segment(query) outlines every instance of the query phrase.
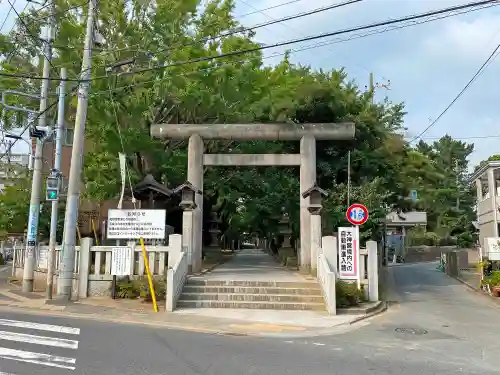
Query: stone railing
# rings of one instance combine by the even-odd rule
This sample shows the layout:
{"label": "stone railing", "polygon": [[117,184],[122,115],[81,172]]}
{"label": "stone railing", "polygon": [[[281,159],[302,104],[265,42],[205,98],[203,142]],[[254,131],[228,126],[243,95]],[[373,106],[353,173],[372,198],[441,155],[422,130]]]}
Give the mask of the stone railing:
{"label": "stone railing", "polygon": [[179,258],[172,267],[169,267],[167,271],[167,282],[166,305],[166,312],[172,312],[175,308],[178,299],[181,293],[187,277],[188,271],[188,260],[186,252],[181,252]]}
{"label": "stone railing", "polygon": [[325,303],[327,310],[330,315],[336,315],[336,276],[335,272],[331,268],[325,254],[321,253],[318,256],[317,274],[317,278],[322,290]]}
{"label": "stone railing", "polygon": [[[109,295],[113,277],[111,273],[112,249],[119,246],[92,246],[92,238],[82,238],[80,246],[76,248],[74,269],[76,273],[72,293],[80,298],[105,295]],[[168,246],[146,246],[150,271],[154,278],[165,278],[165,270],[170,262],[180,258],[183,237],[179,234],[170,234]],[[40,246],[36,253],[36,266],[34,281],[37,289],[43,289],[46,285],[46,279],[48,250],[48,246]],[[145,263],[142,254],[141,246],[134,241],[130,241],[125,245],[132,248],[134,256],[129,273],[132,279],[140,278],[145,276]],[[24,248],[15,250],[15,258],[13,274],[19,278],[23,277],[24,257]],[[55,277],[59,272],[62,253],[60,247],[56,247],[55,260]],[[54,281],[55,286],[57,282],[57,276]]]}

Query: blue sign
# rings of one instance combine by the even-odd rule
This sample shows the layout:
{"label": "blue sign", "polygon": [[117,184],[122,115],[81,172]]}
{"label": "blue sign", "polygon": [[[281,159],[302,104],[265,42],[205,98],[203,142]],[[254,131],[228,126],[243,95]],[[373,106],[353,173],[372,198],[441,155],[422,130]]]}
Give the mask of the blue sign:
{"label": "blue sign", "polygon": [[418,198],[417,191],[415,190],[411,190],[411,200],[415,202],[416,200],[417,202]]}
{"label": "blue sign", "polygon": [[27,240],[28,242],[32,241],[36,241],[37,234],[40,209],[40,205],[30,205],[29,218],[28,222],[27,235]]}
{"label": "blue sign", "polygon": [[363,210],[359,208],[353,208],[355,209],[351,210],[350,215],[351,218],[356,221],[360,221],[364,219],[365,214]]}

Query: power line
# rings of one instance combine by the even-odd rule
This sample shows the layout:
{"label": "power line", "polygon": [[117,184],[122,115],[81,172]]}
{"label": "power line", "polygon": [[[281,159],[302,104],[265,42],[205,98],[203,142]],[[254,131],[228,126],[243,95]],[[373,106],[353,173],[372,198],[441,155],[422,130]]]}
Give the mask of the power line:
{"label": "power line", "polygon": [[[389,29],[377,30],[362,34],[356,34],[346,38],[337,38],[327,41],[304,46],[304,47],[288,50],[284,52],[277,52],[271,55],[262,57],[262,59],[268,59],[286,55],[287,53],[292,54],[339,43],[347,42],[353,40],[379,34],[412,26],[427,23],[439,19],[447,18],[461,14],[468,13],[478,9],[473,10],[468,10],[455,14],[444,15],[432,20],[416,21],[412,24],[408,24],[397,26],[393,26]],[[135,82],[132,84],[125,85],[112,89],[112,91],[120,91],[132,87],[141,86],[150,83],[161,82],[171,78],[166,76],[162,78],[155,77],[154,79],[141,82]],[[232,64],[227,64],[227,65],[216,67],[217,68],[211,67],[194,70],[194,71],[176,74],[178,76],[185,76],[205,71],[211,71],[225,68],[227,66],[232,66]],[[247,59],[242,59],[240,60],[232,61],[232,63],[244,63],[248,61]],[[103,91],[94,91],[91,95],[102,93],[107,93],[107,90]]]}
{"label": "power line", "polygon": [[[143,44],[135,44],[130,46],[122,48],[115,49],[111,52],[123,51],[138,52],[150,52],[148,51],[136,50],[132,50],[132,48],[137,47]],[[280,6],[289,4],[304,0],[296,0],[273,7],[266,8],[249,13],[234,17],[243,17],[257,12],[261,12],[265,10],[274,8]],[[180,44],[173,47],[168,48],[155,51],[156,53],[164,51],[168,51],[174,49],[194,45],[192,44]],[[69,46],[53,44],[55,48],[64,49],[71,49],[78,48],[75,46]],[[262,28],[266,26],[265,23],[261,25],[257,25],[257,27],[248,27],[244,30],[252,30],[255,28]],[[81,6],[86,4],[91,0],[87,0],[82,4],[76,6],[68,8],[65,12],[70,10]],[[213,39],[201,39],[200,41],[202,42],[222,37],[222,34],[211,37]],[[241,27],[230,35],[240,33],[244,27]],[[93,50],[100,51],[106,51],[106,48],[98,48],[94,47]],[[48,16],[44,16],[37,19],[36,20],[42,19]],[[130,0],[125,0],[126,3]]]}
{"label": "power line", "polygon": [[[466,140],[483,139],[496,138],[500,138],[500,134],[494,134],[496,135],[477,136],[462,137],[450,136],[451,137],[456,140]],[[422,137],[419,139],[426,140],[438,140],[442,138],[443,137]]]}
{"label": "power line", "polygon": [[[22,130],[20,134],[21,137],[30,127],[35,126],[36,126],[36,121],[44,114],[53,108],[58,104],[59,100],[56,100],[56,101],[47,106],[44,110],[37,114]],[[7,155],[19,139],[15,139],[11,144],[10,142],[10,147],[0,156],[0,160]],[[74,89],[66,94],[66,97],[70,95],[72,95],[77,91],[78,87],[75,87]]]}
{"label": "power line", "polygon": [[11,9],[10,7],[5,18],[0,27],[0,33],[6,23],[13,8],[13,7],[15,4],[17,0],[13,0],[13,5],[12,3]]}
{"label": "power line", "polygon": [[[233,35],[255,30],[276,24],[280,24],[284,22],[308,16],[353,4],[363,1],[364,0],[350,0],[338,3],[332,5],[314,9],[313,10],[296,14],[277,19],[267,16],[272,20],[270,21],[247,27],[239,27],[229,31],[213,36],[206,37],[199,40],[198,41],[185,44],[179,44],[175,45],[155,51],[155,53],[166,52],[185,47],[189,47],[201,43],[206,43],[218,39],[231,36]],[[71,49],[73,47],[68,47],[61,46],[62,48]],[[142,51],[133,51],[137,53]]]}
{"label": "power line", "polygon": [[[15,13],[17,17],[20,22],[24,27],[29,37],[34,41],[36,45],[40,46],[39,44],[40,38],[34,36],[26,23],[21,16],[14,7],[10,0],[7,0],[7,1],[11,7],[11,8]],[[41,51],[42,55],[46,58],[52,68],[55,69],[54,65],[53,67],[51,56],[47,56],[47,55],[42,47]],[[47,40],[43,40],[44,43],[51,43],[50,40],[52,37],[51,35],[47,35]]]}
{"label": "power line", "polygon": [[238,18],[241,18],[258,13],[262,13],[261,12],[274,9],[288,5],[302,1],[304,0],[292,0],[290,1],[289,1],[265,8],[257,10],[247,13],[241,15],[237,15],[234,17]]}
{"label": "power line", "polygon": [[[49,17],[62,14],[63,16],[60,18],[65,18],[69,17],[69,14],[66,14],[70,11],[84,6],[89,4],[90,0],[86,0],[81,3],[74,5],[64,9],[58,10],[55,11],[46,15],[33,19],[33,21],[40,21],[49,18]],[[49,5],[44,6],[37,11],[39,11],[48,6]]]}
{"label": "power line", "polygon": [[469,88],[490,62],[495,58],[497,53],[500,49],[500,43],[496,47],[486,60],[476,72],[473,76],[468,82],[449,104],[440,114],[437,118],[433,121],[417,136],[412,138],[409,142],[410,143],[418,139],[436,124],[446,113],[458,100]]}
{"label": "power line", "polygon": [[[382,26],[388,26],[407,21],[413,21],[428,17],[474,8],[486,5],[490,6],[479,8],[482,9],[499,5],[497,0],[485,0],[483,1],[475,2],[457,6],[449,7],[433,11],[417,14],[410,15],[405,17],[372,23],[367,25],[358,26],[327,33],[296,39],[280,42],[274,44],[255,47],[243,50],[239,50],[215,55],[180,61],[162,65],[140,69],[128,72],[119,73],[121,76],[138,74],[158,70],[162,70],[175,67],[202,62],[211,61],[223,58],[236,56],[240,55],[294,44],[339,35],[366,30]],[[43,77],[28,75],[30,74],[13,74],[0,72],[0,76],[38,80],[43,79]],[[89,81],[108,79],[107,75],[92,77]],[[85,80],[69,79],[67,81],[83,82]],[[51,78],[55,81],[60,80],[60,78]],[[430,22],[439,18],[426,21]]]}

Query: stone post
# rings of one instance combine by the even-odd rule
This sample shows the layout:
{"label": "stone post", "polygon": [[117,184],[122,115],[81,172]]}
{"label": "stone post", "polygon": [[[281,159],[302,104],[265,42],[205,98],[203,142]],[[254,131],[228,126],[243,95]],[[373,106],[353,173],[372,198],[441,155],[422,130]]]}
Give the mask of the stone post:
{"label": "stone post", "polygon": [[[194,134],[189,137],[188,148],[188,161],[187,180],[194,186],[201,191],[203,190],[203,162],[204,146],[202,138],[198,134]],[[192,272],[199,272],[201,269],[202,254],[203,238],[203,196],[200,194],[196,194],[195,201],[197,207],[193,210],[192,227],[192,257],[193,267]]]}
{"label": "stone post", "polygon": [[81,239],[79,257],[80,266],[79,264],[78,285],[78,293],[77,298],[88,298],[88,287],[90,268],[91,252],[91,248],[93,244],[93,239],[86,237]]}
{"label": "stone post", "polygon": [[194,213],[194,209],[190,208],[184,208],[182,219],[182,251],[186,252],[187,259],[188,265],[188,272],[192,272],[193,266],[193,239],[194,235],[193,231]]}
{"label": "stone post", "polygon": [[308,210],[308,200],[302,196],[302,191],[303,192],[316,182],[316,141],[314,136],[308,135],[301,138],[300,143],[300,221],[300,251],[298,251],[299,270],[303,273],[309,273],[311,265],[311,242],[310,235],[311,215]]}
{"label": "stone post", "polygon": [[314,276],[316,274],[318,258],[318,256],[321,250],[322,244],[321,221],[321,215],[319,211],[311,212],[311,272]]}
{"label": "stone post", "polygon": [[368,296],[370,301],[375,302],[379,300],[379,282],[378,259],[378,247],[376,241],[366,241],[366,247],[368,254],[367,262],[368,262],[367,268],[368,270]]}

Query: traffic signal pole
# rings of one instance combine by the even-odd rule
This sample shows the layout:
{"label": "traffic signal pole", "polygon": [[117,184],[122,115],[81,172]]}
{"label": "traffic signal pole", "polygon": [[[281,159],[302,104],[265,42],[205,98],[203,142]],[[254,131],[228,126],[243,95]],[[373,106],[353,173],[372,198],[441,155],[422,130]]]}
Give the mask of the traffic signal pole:
{"label": "traffic signal pole", "polygon": [[[32,184],[27,231],[25,261],[23,273],[22,292],[33,292],[34,273],[36,258],[35,252],[37,245],[38,228],[40,211],[40,200],[42,180],[42,174],[43,140],[37,137],[34,159],[34,165],[32,179]],[[50,61],[52,58],[52,43],[54,23],[54,17],[50,16],[47,35],[47,40],[45,40],[44,47],[43,79],[41,85],[39,126],[45,128],[47,119],[46,112],[50,79]]]}
{"label": "traffic signal pole", "polygon": [[[62,68],[60,73],[61,79],[59,87],[58,116],[57,114],[56,142],[55,147],[54,165],[53,168],[59,174],[61,170],[62,148],[62,142],[65,120],[65,95],[67,73],[65,68]],[[58,212],[59,204],[59,190],[58,188],[56,200],[52,200],[52,205],[49,246],[47,273],[47,280],[46,295],[47,299],[52,299],[53,293],[53,287],[55,259],[55,252],[57,233]]]}

